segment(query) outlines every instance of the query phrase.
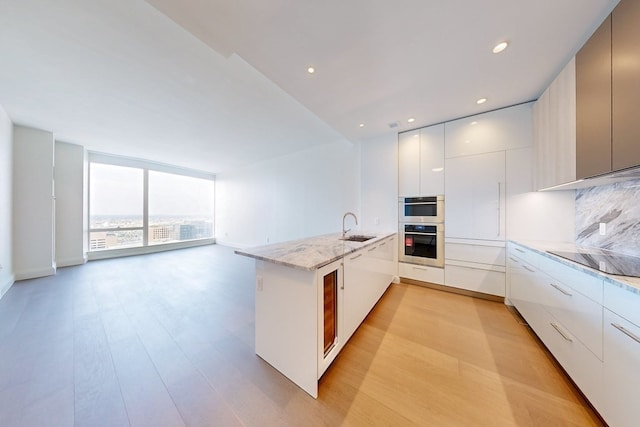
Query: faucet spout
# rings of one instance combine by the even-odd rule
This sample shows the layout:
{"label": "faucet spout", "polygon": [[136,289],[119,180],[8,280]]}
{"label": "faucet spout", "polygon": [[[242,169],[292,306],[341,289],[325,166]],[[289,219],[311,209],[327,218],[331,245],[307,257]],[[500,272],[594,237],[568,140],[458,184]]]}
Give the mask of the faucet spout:
{"label": "faucet spout", "polygon": [[343,215],[342,228],[342,238],[345,238],[348,231],[350,231],[350,229],[345,229],[345,221],[347,217],[349,215],[353,217],[355,221],[355,225],[358,225],[358,221],[356,216],[355,214],[351,212],[348,212]]}

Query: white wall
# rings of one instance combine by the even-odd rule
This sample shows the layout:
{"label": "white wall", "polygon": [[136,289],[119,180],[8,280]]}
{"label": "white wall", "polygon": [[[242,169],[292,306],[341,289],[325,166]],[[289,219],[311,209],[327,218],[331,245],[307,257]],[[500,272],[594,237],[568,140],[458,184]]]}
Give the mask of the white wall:
{"label": "white wall", "polygon": [[54,211],[53,188],[54,144],[53,133],[20,126],[14,126],[13,158],[13,263],[16,280],[45,276],[55,274],[54,249]]}
{"label": "white wall", "polygon": [[13,283],[14,279],[12,261],[12,155],[13,125],[3,108],[0,105],[0,299]]}
{"label": "white wall", "polygon": [[254,246],[341,231],[343,214],[350,210],[360,217],[360,159],[358,146],[346,141],[338,141],[221,174],[216,176],[216,241],[220,244],[237,247]]}
{"label": "white wall", "polygon": [[361,188],[362,208],[362,222],[364,230],[381,231],[393,231],[398,229],[398,155],[397,134],[392,133],[362,142],[361,147],[361,156],[362,184]]}
{"label": "white wall", "polygon": [[85,151],[83,146],[56,141],[55,146],[55,230],[55,252],[56,266],[59,267],[82,264],[86,261],[86,253],[85,249],[86,243],[85,229],[86,217],[84,206],[84,185]]}

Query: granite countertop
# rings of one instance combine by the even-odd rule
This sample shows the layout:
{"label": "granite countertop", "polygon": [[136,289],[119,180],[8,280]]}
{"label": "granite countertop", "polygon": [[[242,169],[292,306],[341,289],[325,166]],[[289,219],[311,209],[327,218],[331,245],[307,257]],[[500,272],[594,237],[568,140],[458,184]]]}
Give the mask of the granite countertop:
{"label": "granite countertop", "polygon": [[513,243],[529,249],[541,255],[585,273],[603,279],[607,283],[640,295],[640,278],[608,274],[558,256],[552,254],[547,251],[575,251],[579,246],[572,243],[558,242],[526,241],[509,240]]}
{"label": "granite countertop", "polygon": [[360,232],[356,233],[375,237],[364,242],[340,241],[341,233],[337,233],[318,236],[291,241],[244,249],[235,250],[236,254],[250,257],[260,260],[309,271],[313,271],[358,250],[375,244],[397,233],[395,232],[372,233]]}

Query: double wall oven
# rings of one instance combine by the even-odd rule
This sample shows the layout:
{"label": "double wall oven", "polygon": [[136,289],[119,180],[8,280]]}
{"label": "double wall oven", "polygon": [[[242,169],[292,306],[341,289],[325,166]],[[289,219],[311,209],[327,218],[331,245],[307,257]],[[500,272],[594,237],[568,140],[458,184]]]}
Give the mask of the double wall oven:
{"label": "double wall oven", "polygon": [[399,255],[399,260],[403,262],[436,267],[444,267],[444,195],[427,197],[400,197],[399,202],[399,232],[400,236]]}

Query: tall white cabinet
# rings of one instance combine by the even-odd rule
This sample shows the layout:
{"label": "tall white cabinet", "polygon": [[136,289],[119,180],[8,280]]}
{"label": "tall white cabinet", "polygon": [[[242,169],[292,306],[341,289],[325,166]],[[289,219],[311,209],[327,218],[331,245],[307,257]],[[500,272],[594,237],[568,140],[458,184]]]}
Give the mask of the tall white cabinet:
{"label": "tall white cabinet", "polygon": [[399,196],[404,197],[429,196],[436,196],[444,193],[444,124],[441,124],[399,134]]}
{"label": "tall white cabinet", "polygon": [[507,192],[510,181],[507,171],[507,161],[520,157],[509,155],[513,151],[520,151],[531,146],[532,134],[532,105],[529,103],[445,123],[445,285],[475,292],[501,297],[506,295],[505,264],[505,252]]}

